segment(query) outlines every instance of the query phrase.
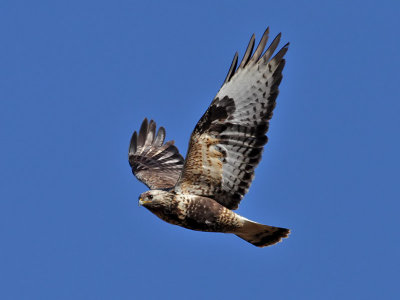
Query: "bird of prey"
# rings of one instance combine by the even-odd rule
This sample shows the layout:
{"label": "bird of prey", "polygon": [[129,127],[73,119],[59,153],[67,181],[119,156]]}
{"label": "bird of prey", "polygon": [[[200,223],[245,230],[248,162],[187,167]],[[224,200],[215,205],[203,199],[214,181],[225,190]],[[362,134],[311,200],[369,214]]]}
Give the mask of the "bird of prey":
{"label": "bird of prey", "polygon": [[130,141],[129,152],[129,163],[135,176],[151,189],[139,195],[139,203],[164,221],[190,229],[198,231],[232,233],[258,247],[263,247],[275,244],[288,236],[289,229],[264,225],[250,220],[234,212],[251,185],[254,175],[254,171],[261,159],[263,149],[268,140],[266,135],[276,102],[285,62],[284,56],[288,49],[288,43],[273,56],[280,40],[281,34],[277,35],[264,53],[269,33],[268,27],[254,52],[255,37],[253,33],[243,58],[238,67],[238,52],[234,56],[233,61],[221,88],[208,108],[195,127],[191,135],[185,161],[172,141],[164,143],[165,129],[161,126],[156,134],[156,122],[144,119],[139,132],[134,132]]}

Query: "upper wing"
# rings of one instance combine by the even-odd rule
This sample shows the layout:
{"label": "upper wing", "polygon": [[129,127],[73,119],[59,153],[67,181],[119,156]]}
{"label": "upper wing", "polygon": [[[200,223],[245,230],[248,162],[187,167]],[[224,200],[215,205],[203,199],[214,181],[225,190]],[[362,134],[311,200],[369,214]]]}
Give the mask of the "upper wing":
{"label": "upper wing", "polygon": [[151,189],[165,189],[172,188],[176,183],[182,170],[184,158],[179,153],[178,149],[174,145],[174,141],[169,141],[163,144],[165,137],[165,129],[161,126],[156,134],[156,124],[152,119],[148,125],[148,122],[146,117],[141,126],[138,137],[136,130],[133,134],[130,142],[128,158],[134,175]]}
{"label": "upper wing", "polygon": [[175,192],[195,194],[212,198],[229,209],[236,209],[240,201],[248,190],[254,176],[254,170],[260,161],[264,145],[267,141],[266,134],[279,91],[278,87],[282,78],[282,72],[285,62],[283,58],[288,49],[288,43],[271,59],[280,39],[280,34],[276,37],[267,50],[263,53],[268,37],[268,27],[252,56],[255,38],[253,34],[243,59],[237,69],[238,56],[236,52],[233,61],[223,85],[207,110],[197,124],[191,136],[188,152],[181,176],[175,187]]}

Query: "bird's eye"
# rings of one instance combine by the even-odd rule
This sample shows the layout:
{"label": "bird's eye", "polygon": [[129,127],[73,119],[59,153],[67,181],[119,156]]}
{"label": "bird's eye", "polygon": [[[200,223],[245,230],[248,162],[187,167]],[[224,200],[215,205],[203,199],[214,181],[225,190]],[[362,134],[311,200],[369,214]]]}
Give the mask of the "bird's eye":
{"label": "bird's eye", "polygon": [[153,199],[153,195],[149,195],[148,197],[151,201]]}

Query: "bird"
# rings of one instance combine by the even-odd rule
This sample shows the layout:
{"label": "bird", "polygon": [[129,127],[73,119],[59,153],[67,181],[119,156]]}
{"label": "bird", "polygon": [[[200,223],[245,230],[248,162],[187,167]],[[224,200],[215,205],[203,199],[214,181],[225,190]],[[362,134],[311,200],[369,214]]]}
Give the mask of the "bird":
{"label": "bird", "polygon": [[242,60],[238,66],[238,52],[236,52],[222,86],[206,111],[196,125],[191,135],[186,158],[181,155],[173,140],[164,143],[166,132],[162,126],[157,130],[156,122],[145,118],[140,127],[139,134],[135,130],[130,141],[128,157],[133,174],[150,189],[139,196],[139,205],[144,207],[161,219],[168,223],[196,231],[215,232],[234,234],[240,238],[258,247],[266,247],[277,243],[290,234],[290,229],[261,224],[246,218],[234,212],[251,185],[256,167],[260,163],[264,146],[268,140],[267,133],[276,103],[285,63],[285,55],[289,46],[288,42],[273,56],[281,38],[280,32],[264,52],[270,34],[268,26],[255,50],[255,34],[252,35]]}

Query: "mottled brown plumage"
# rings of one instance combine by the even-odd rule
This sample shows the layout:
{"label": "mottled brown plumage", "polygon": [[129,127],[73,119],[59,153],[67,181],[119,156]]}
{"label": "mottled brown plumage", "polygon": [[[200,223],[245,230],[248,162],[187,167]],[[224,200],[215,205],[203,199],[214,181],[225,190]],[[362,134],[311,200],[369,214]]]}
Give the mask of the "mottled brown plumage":
{"label": "mottled brown plumage", "polygon": [[138,135],[134,131],[129,150],[129,161],[134,175],[151,189],[140,196],[140,203],[164,221],[193,230],[232,233],[259,247],[275,244],[290,233],[288,229],[259,224],[243,217],[233,212],[249,189],[254,176],[254,171],[261,159],[263,149],[268,140],[266,135],[278,93],[285,61],[283,58],[288,48],[288,43],[271,59],[280,41],[280,34],[276,37],[267,50],[263,53],[269,34],[268,28],[253,54],[255,38],[253,34],[243,58],[238,68],[238,57],[236,53],[223,85],[207,110],[197,124],[191,136],[185,162],[172,142],[164,143],[165,131],[161,126],[156,136],[156,122],[144,120]]}

